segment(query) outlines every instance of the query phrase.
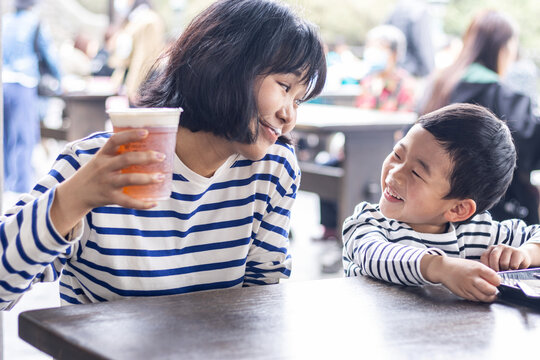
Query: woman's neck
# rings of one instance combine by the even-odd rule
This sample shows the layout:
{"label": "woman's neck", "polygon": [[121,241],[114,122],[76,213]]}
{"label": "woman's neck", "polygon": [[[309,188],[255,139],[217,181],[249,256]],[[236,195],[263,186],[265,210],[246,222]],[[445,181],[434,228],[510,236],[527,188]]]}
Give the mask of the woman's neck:
{"label": "woman's neck", "polygon": [[196,173],[205,177],[209,177],[213,176],[215,172],[234,152],[230,142],[223,138],[210,133],[201,131],[193,132],[183,127],[179,127],[177,135],[176,146],[176,153],[182,162],[186,166]]}

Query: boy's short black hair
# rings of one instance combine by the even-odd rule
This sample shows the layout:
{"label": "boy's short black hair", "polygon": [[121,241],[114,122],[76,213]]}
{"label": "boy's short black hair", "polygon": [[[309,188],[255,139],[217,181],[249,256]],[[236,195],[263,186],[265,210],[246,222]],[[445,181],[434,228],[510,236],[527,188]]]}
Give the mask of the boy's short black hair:
{"label": "boy's short black hair", "polygon": [[215,2],[193,20],[176,42],[171,46],[165,56],[166,64],[160,69],[158,64],[141,88],[138,105],[148,107],[182,107],[184,111],[179,124],[193,131],[207,131],[234,141],[252,143],[257,137],[252,125],[254,119],[258,120],[258,112],[254,86],[257,76],[278,73],[294,73],[303,74],[302,81],[309,86],[304,101],[321,93],[326,77],[326,62],[322,43],[315,26],[297,17],[288,6],[272,0],[225,0]]}
{"label": "boy's short black hair", "polygon": [[510,131],[507,125],[487,109],[481,106],[468,104],[453,104],[422,116],[417,122],[426,130],[431,133],[447,152],[452,160],[453,166],[450,176],[450,191],[444,199],[464,199],[469,198],[475,201],[477,208],[475,214],[488,210],[504,195],[511,181],[516,165],[516,152]]}

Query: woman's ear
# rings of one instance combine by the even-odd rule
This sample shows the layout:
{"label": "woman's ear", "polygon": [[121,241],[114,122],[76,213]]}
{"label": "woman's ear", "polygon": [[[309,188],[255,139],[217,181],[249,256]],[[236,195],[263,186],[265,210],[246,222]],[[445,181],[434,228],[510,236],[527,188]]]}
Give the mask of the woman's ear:
{"label": "woman's ear", "polygon": [[474,200],[470,199],[463,199],[457,201],[452,208],[451,208],[444,213],[445,219],[450,222],[460,222],[466,220],[472,216],[476,211],[476,204]]}

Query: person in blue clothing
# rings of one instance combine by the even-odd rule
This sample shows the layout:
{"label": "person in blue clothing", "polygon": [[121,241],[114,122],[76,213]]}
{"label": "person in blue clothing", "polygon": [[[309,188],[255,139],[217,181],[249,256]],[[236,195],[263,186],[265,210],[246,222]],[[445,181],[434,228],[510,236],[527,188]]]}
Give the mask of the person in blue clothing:
{"label": "person in blue clothing", "polygon": [[39,62],[40,57],[50,73],[60,82],[60,72],[52,48],[52,43],[47,33],[40,24],[39,19],[31,10],[36,0],[17,0],[15,4],[16,12],[7,14],[2,19],[2,42],[3,64],[2,72],[4,113],[4,178],[5,190],[21,193],[29,191],[34,180],[31,164],[32,152],[40,137],[38,98],[38,85],[40,77]]}
{"label": "person in blue clothing", "polygon": [[68,144],[46,176],[0,219],[0,240],[2,260],[0,264],[0,309],[10,308],[34,283],[59,280],[61,304],[93,303],[129,297],[155,296],[276,283],[290,275],[291,265],[288,236],[291,210],[300,182],[300,171],[289,135],[295,125],[298,105],[320,94],[325,81],[326,65],[323,47],[316,28],[293,13],[288,6],[274,0],[222,0],[214,3],[195,18],[158,63],[143,84],[139,99],[139,106],[183,108],[176,139],[173,163],[172,192],[169,198],[158,202],[138,200],[121,191],[124,186],[158,183],[164,180],[163,174],[122,174],[120,170],[131,165],[154,163],[164,160],[164,154],[148,151],[117,154],[118,147],[147,137],[147,131],[132,130],[115,133],[98,133]]}

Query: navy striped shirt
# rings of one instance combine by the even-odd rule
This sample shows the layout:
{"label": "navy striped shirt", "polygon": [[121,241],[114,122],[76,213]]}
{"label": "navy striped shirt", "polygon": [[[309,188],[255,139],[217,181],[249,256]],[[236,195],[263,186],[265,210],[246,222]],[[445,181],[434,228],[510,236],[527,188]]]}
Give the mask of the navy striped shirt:
{"label": "navy striped shirt", "polygon": [[517,248],[527,242],[540,243],[540,225],[527,226],[523,221],[514,219],[500,222],[493,220],[488,212],[475,215],[471,220],[463,224],[449,224],[448,232],[440,234],[418,233],[405,223],[387,218],[381,213],[378,205],[362,202],[356,206],[354,214],[345,220],[343,227],[343,263],[346,276],[367,275],[393,283],[405,285],[420,285],[429,283],[420,273],[420,262],[424,254],[435,254],[474,260],[479,260],[482,253],[491,245],[503,244]]}
{"label": "navy striped shirt", "polygon": [[70,177],[102,147],[110,135],[99,133],[88,138],[68,144],[49,172],[35,187],[30,194],[23,195],[17,204],[0,219],[0,242],[2,250],[0,269],[0,306],[5,310],[36,282],[53,281],[59,278],[61,304],[89,303],[136,296],[156,296],[206,290],[276,283],[290,274],[291,261],[288,249],[290,210],[295,198],[300,179],[299,169],[293,149],[287,145],[277,143],[270,147],[265,157],[258,161],[251,161],[236,155],[228,159],[211,178],[202,177],[189,169],[176,157],[174,161],[172,193],[170,199],[158,202],[158,206],[149,210],[137,210],[113,206],[96,207],[73,229],[68,239],[61,237],[52,224],[49,213],[57,184]]}

